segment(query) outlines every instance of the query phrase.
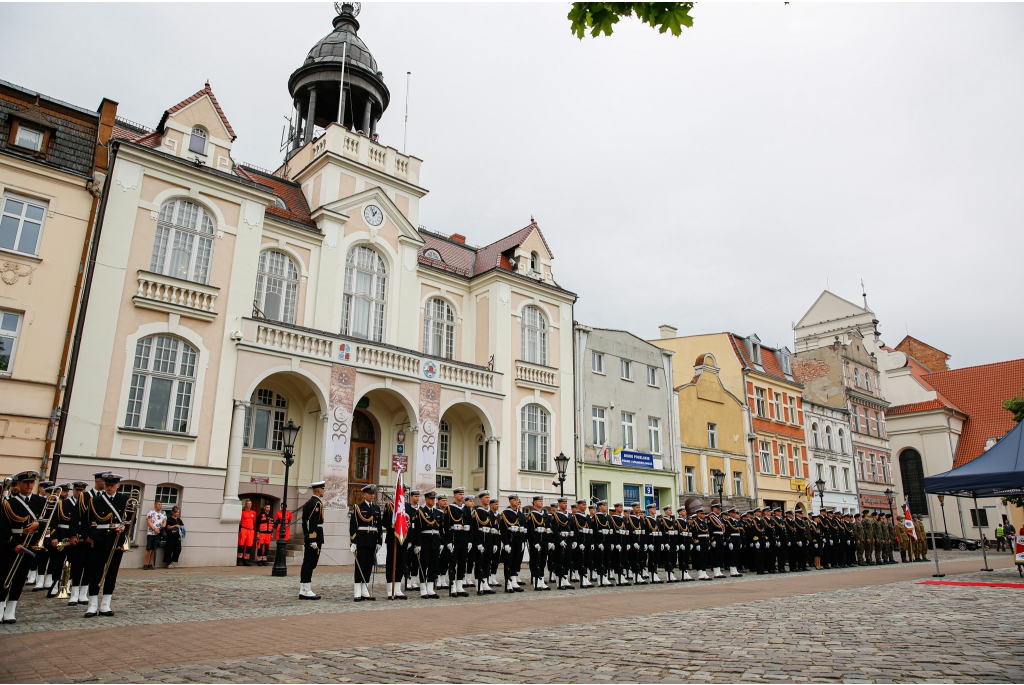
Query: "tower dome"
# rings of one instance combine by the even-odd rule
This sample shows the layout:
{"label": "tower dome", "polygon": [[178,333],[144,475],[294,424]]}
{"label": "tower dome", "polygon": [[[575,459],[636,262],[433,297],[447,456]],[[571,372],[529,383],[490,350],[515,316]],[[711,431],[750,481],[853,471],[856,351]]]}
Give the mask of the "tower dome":
{"label": "tower dome", "polygon": [[377,122],[389,105],[390,95],[376,62],[363,40],[357,35],[360,25],[356,18],[360,9],[360,2],[335,2],[337,15],[333,21],[334,30],[316,43],[309,52],[302,65],[291,74],[288,85],[296,111],[296,122],[291,149],[297,149],[312,139],[314,125],[325,128],[332,123],[339,123],[351,130],[357,130],[368,136],[375,134]]}

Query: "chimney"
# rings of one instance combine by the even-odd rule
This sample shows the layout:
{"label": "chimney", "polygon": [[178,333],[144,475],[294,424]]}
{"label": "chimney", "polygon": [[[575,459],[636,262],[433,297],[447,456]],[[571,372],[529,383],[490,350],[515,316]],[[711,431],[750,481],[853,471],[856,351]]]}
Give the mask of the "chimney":
{"label": "chimney", "polygon": [[461,244],[465,244],[466,240],[465,236],[455,233],[457,234],[450,234],[449,239],[454,242]]}
{"label": "chimney", "polygon": [[662,339],[666,339],[678,337],[677,332],[677,328],[669,325],[659,325],[660,337]]}

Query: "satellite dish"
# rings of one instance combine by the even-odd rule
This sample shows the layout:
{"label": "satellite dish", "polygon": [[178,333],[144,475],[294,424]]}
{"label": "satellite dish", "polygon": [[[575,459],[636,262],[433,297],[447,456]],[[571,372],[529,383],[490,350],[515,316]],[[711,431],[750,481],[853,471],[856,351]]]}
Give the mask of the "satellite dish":
{"label": "satellite dish", "polygon": [[335,2],[334,7],[337,14],[341,15],[347,12],[355,16],[359,15],[361,8],[361,2]]}

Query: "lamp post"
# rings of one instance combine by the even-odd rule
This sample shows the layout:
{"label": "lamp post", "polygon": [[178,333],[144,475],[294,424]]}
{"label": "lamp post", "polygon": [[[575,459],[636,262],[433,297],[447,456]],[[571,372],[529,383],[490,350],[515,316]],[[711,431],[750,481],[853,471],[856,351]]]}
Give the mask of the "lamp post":
{"label": "lamp post", "polygon": [[714,488],[719,493],[719,502],[720,506],[724,511],[724,491],[725,473],[720,470],[714,470],[712,473],[713,484]]}
{"label": "lamp post", "polygon": [[560,489],[560,496],[564,496],[564,483],[566,479],[566,472],[569,458],[564,455],[564,453],[560,453],[554,460],[555,462],[558,476],[557,479],[557,484]]}
{"label": "lamp post", "polygon": [[948,534],[948,528],[946,522],[944,511],[944,495],[938,495],[937,497],[939,501],[943,519],[944,533],[944,550],[948,551],[951,550],[951,541]]}
{"label": "lamp post", "polygon": [[815,481],[820,500],[819,514],[823,512],[824,508],[824,502],[825,482],[821,477]]}
{"label": "lamp post", "polygon": [[891,488],[887,488],[884,492],[884,494],[889,504],[890,514],[895,531],[896,518],[893,506],[894,504],[894,493]]}
{"label": "lamp post", "polygon": [[[281,428],[283,447],[283,462],[285,466],[283,491],[281,502],[281,526],[286,525],[287,495],[289,476],[289,469],[294,463],[293,449],[295,440],[300,428],[290,418],[287,423]],[[279,533],[277,543],[274,565],[272,569],[272,576],[279,577],[287,576],[286,554],[287,542],[283,534]]]}

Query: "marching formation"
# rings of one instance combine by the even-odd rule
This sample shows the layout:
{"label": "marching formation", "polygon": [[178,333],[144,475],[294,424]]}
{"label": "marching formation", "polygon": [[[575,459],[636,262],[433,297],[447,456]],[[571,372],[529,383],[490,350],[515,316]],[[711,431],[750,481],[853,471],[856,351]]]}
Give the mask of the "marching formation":
{"label": "marching formation", "polygon": [[[355,554],[354,602],[376,600],[370,589],[378,547],[386,545],[385,577],[388,599],[408,599],[404,592],[419,589],[421,598],[439,599],[438,590],[447,590],[448,597],[469,597],[468,587],[480,595],[495,594],[499,570],[503,570],[504,593],[524,592],[522,566],[527,561],[532,588],[536,591],[668,583],[742,576],[745,570],[759,575],[896,563],[893,550],[900,549],[902,560],[927,561],[920,520],[912,536],[902,523],[893,525],[891,513],[844,514],[826,509],[808,518],[802,511],[761,508],[741,513],[713,502],[710,511],[647,507],[645,512],[640,504],[576,501],[572,506],[564,496],[549,506],[538,496],[524,509],[517,494],[508,494],[505,509],[485,490],[467,498],[464,488],[455,488],[451,500],[443,494],[413,490],[404,506],[409,525],[405,539],[396,541],[394,504],[375,505],[376,487],[368,484],[350,518],[351,551]],[[313,531],[304,562],[300,599],[320,599],[309,587],[322,536],[321,483],[303,511],[303,529]]]}
{"label": "marching formation", "polygon": [[137,497],[117,492],[122,476],[107,471],[94,473],[95,482],[92,490],[82,481],[57,484],[41,480],[36,471],[22,471],[5,481],[5,493],[0,504],[0,602],[3,606],[3,624],[16,623],[16,610],[23,589],[30,585],[33,592],[46,592],[47,598],[67,601],[68,606],[87,605],[84,617],[113,616],[111,603],[123,554],[129,547],[129,537],[124,531],[134,531],[139,504]]}

